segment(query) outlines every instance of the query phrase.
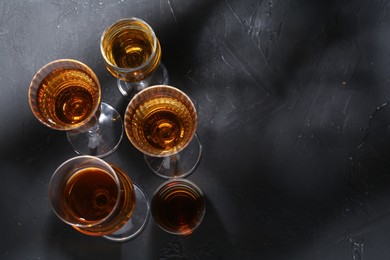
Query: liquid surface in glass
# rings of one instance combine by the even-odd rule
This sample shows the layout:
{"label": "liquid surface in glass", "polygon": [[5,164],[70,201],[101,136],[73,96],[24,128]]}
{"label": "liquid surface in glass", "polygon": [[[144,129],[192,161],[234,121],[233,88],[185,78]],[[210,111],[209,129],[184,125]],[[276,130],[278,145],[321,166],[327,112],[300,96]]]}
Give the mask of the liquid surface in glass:
{"label": "liquid surface in glass", "polygon": [[202,219],[204,211],[204,200],[201,195],[191,188],[184,185],[177,184],[174,186],[169,186],[162,189],[153,197],[152,204],[152,209],[153,215],[158,224],[169,232],[185,234],[191,233],[195,227],[197,227]]}
{"label": "liquid surface in glass", "polygon": [[138,29],[134,28],[124,28],[119,30],[109,38],[107,39],[106,46],[106,55],[109,61],[118,67],[123,68],[134,68],[139,66],[146,62],[149,58],[153,50],[153,43],[151,38],[144,32]]}
{"label": "liquid surface in glass", "polygon": [[101,220],[111,213],[115,206],[118,194],[118,188],[114,179],[110,174],[103,170],[98,168],[91,167],[89,168],[83,169],[75,173],[67,182],[63,190],[63,208],[66,212],[79,220],[81,224],[92,223]]}
{"label": "liquid surface in glass", "polygon": [[138,142],[152,153],[161,153],[161,151],[168,153],[177,151],[178,150],[189,142],[191,137],[190,135],[194,130],[196,124],[194,114],[190,112],[186,106],[177,99],[170,97],[155,97],[157,98],[150,99],[143,103],[136,112],[132,122],[133,131],[137,131],[136,135],[139,137]]}
{"label": "liquid surface in glass", "polygon": [[95,105],[98,101],[96,93],[99,93],[98,86],[90,75],[83,71],[75,69],[62,69],[62,68],[53,71],[43,79],[38,89],[37,102],[38,107],[43,116],[54,124],[66,126],[77,124],[88,118],[91,114]]}

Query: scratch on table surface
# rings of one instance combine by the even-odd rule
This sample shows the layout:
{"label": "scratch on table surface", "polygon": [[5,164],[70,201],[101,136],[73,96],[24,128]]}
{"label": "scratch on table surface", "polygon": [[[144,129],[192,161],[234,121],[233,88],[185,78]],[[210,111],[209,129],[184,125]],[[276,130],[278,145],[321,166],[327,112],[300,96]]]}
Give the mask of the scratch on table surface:
{"label": "scratch on table surface", "polygon": [[345,105],[343,111],[342,112],[345,116],[346,114],[346,112],[349,105],[350,101],[352,97],[352,93],[348,98]]}
{"label": "scratch on table surface", "polygon": [[228,1],[226,0],[225,1],[225,2],[229,9],[237,19],[239,21],[243,28],[245,27],[244,23],[233,8],[232,7]]}
{"label": "scratch on table surface", "polygon": [[239,52],[228,39],[225,38],[222,42],[231,55],[238,61],[238,63],[243,70],[248,74],[250,78],[255,84],[256,85],[260,86],[269,94],[273,94],[273,91],[268,88],[263,84],[261,79],[250,65],[245,59],[246,58],[239,54]]}
{"label": "scratch on table surface", "polygon": [[387,212],[387,213],[372,219],[361,225],[345,232],[345,233],[341,235],[337,238],[335,239],[335,243],[339,243],[342,241],[348,240],[352,237],[360,237],[372,231],[373,229],[378,228],[382,225],[388,222],[390,218],[390,212]]}
{"label": "scratch on table surface", "polygon": [[390,101],[387,101],[376,107],[374,111],[369,117],[368,126],[367,125],[366,135],[365,140],[372,129],[373,122],[378,113],[384,109],[388,105]]}
{"label": "scratch on table surface", "polygon": [[[258,16],[258,10],[260,9],[255,8],[253,12],[250,17],[249,22],[250,26],[249,31],[250,31],[254,28],[259,28],[259,31],[256,33],[259,34],[260,30],[260,22],[257,24],[256,19],[254,18],[258,18],[259,14]],[[259,26],[253,26],[253,24],[257,25],[259,25]]]}
{"label": "scratch on table surface", "polygon": [[[260,111],[260,115],[257,119],[252,122],[253,123],[265,122],[268,118],[271,118],[278,113],[284,109],[288,104],[287,102],[283,101],[276,101],[269,104],[264,105],[264,103],[254,103],[253,108],[249,109],[250,110],[255,110],[255,108],[256,106],[261,107],[257,110]],[[265,108],[263,107],[266,106]]]}
{"label": "scratch on table surface", "polygon": [[177,19],[175,14],[170,0],[167,0],[167,2],[173,17],[176,24],[177,24]]}
{"label": "scratch on table surface", "polygon": [[229,63],[227,61],[224,56],[225,55],[221,55],[221,57],[223,61],[226,65],[232,69],[234,69],[234,67]]}
{"label": "scratch on table surface", "polygon": [[263,58],[268,68],[272,71],[273,71],[273,69],[270,64],[269,61],[260,45],[257,45],[254,39],[251,37],[254,44]]}
{"label": "scratch on table surface", "polygon": [[[305,123],[308,117],[310,110],[310,109],[313,105],[315,100],[314,98],[311,98],[310,104],[309,104],[303,117],[303,121],[301,124],[300,130],[299,130],[297,138],[296,138],[293,146],[295,147],[298,143],[303,134],[304,128],[306,125]],[[328,46],[327,42],[322,49],[318,58],[314,64],[313,68],[311,71],[305,84],[306,86],[310,84],[312,77],[317,69],[320,62]],[[302,87],[302,89],[300,92],[299,96],[295,101],[293,106],[292,109],[293,110],[295,105],[300,97],[302,97],[304,90],[306,90],[306,87]],[[319,90],[319,85],[317,84],[315,88],[315,92],[312,97],[315,97]]]}
{"label": "scratch on table surface", "polygon": [[192,70],[191,69],[187,71],[185,75],[186,75],[186,77],[192,81],[194,83],[198,83],[198,81],[194,79],[195,78],[191,76]]}
{"label": "scratch on table surface", "polygon": [[[250,36],[251,40],[263,58],[265,60],[266,64],[271,71],[273,70],[269,63],[269,62],[266,55],[261,47],[260,41],[261,42],[260,36],[261,30],[261,20],[255,20],[252,16],[251,18],[250,25],[246,33]],[[274,34],[273,32],[272,35],[274,35],[279,36],[282,30],[283,25],[282,21],[276,30]],[[253,14],[253,16],[255,15],[257,11]]]}
{"label": "scratch on table surface", "polygon": [[226,47],[229,51],[232,56],[239,61],[239,64],[242,69],[250,76],[254,83],[258,84],[259,82],[255,73],[250,67],[248,63],[245,60],[245,59],[240,58],[240,56],[237,49],[236,49],[228,39],[225,39],[223,43],[224,43]]}
{"label": "scratch on table surface", "polygon": [[[210,89],[211,90],[214,92],[213,96],[215,97],[219,97],[227,101],[227,102],[232,110],[236,110],[237,107],[234,104],[234,103],[231,98],[227,95],[223,93],[214,86],[211,86]],[[216,101],[210,97],[207,92],[206,94],[206,98],[208,101],[212,103]]]}

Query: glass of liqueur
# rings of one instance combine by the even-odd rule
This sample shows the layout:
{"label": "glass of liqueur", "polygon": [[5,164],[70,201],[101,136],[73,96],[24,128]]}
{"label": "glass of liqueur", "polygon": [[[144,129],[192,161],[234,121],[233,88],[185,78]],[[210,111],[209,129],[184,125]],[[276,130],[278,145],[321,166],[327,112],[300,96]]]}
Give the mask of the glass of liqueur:
{"label": "glass of liqueur", "polygon": [[168,233],[179,235],[187,235],[192,233],[201,223],[205,214],[205,200],[202,192],[197,185],[190,181],[185,179],[173,179],[162,184],[157,190],[153,196],[151,203],[151,209],[153,218],[158,225],[160,227]]}
{"label": "glass of liqueur", "polygon": [[161,62],[161,49],[159,41],[151,27],[143,20],[136,18],[127,18],[118,21],[107,28],[103,33],[101,37],[100,44],[101,53],[104,59],[105,65],[108,71],[116,78],[120,92],[126,97],[130,99],[134,94],[148,86],[160,84],[168,84],[168,74],[166,69]]}
{"label": "glass of liqueur", "polygon": [[172,178],[185,177],[194,171],[200,160],[202,147],[198,138],[195,132],[197,125],[197,114],[194,105],[189,97],[183,92],[175,87],[164,85],[151,86],[141,91],[134,96],[129,103],[126,110],[124,123],[126,135],[132,144],[140,151],[145,154],[145,159],[150,168],[159,176],[165,178]]}
{"label": "glass of liqueur", "polygon": [[141,233],[147,222],[149,214],[149,205],[148,200],[145,194],[141,189],[131,181],[127,174],[122,171],[119,167],[107,163],[101,159],[93,156],[84,155],[72,158],[66,161],[58,167],[52,176],[49,185],[49,199],[54,213],[64,222],[70,225],[78,231],[84,234],[92,236],[103,236],[109,240],[122,242],[130,239]]}
{"label": "glass of liqueur", "polygon": [[116,150],[123,136],[123,121],[117,111],[111,106],[105,103],[101,102],[101,90],[99,80],[93,71],[86,65],[78,61],[70,59],[61,59],[48,63],[39,70],[33,78],[29,87],[28,97],[30,106],[33,113],[38,120],[45,125],[53,129],[58,130],[67,131],[68,140],[76,152],[80,154],[93,155],[99,157],[107,156]]}

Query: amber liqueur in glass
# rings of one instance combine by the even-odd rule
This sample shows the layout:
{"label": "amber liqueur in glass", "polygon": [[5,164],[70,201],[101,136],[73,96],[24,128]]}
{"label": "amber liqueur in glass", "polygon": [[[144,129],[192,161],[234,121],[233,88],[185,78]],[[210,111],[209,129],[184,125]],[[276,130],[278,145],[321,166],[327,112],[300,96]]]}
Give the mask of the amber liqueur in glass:
{"label": "amber liqueur in glass", "polygon": [[113,64],[121,68],[134,68],[139,66],[146,62],[149,58],[153,50],[152,39],[144,32],[134,28],[124,28],[112,37],[107,39],[106,55],[109,61]]}
{"label": "amber liqueur in glass", "polygon": [[62,207],[65,211],[68,214],[79,220],[81,224],[92,224],[103,219],[109,215],[115,206],[118,195],[118,188],[116,183],[112,176],[103,170],[98,168],[90,167],[91,168],[82,169],[71,177],[67,182],[63,190],[63,198],[64,198]]}
{"label": "amber liqueur in glass", "polygon": [[132,117],[132,120],[126,120],[126,131],[132,135],[132,141],[136,146],[141,148],[145,153],[153,155],[160,155],[173,154],[182,149],[191,140],[192,134],[195,130],[196,126],[196,115],[182,99],[171,96],[160,96],[157,91],[156,94],[151,93],[147,100],[141,103],[137,109],[133,111],[134,115],[126,114],[127,118]]}
{"label": "amber liqueur in glass", "polygon": [[[118,189],[118,186],[114,178],[109,173],[102,169],[94,167],[89,167],[80,170],[72,175],[66,182],[62,189],[62,200],[61,205],[62,213],[69,219],[77,219],[79,223],[75,228],[82,233],[95,236],[99,236],[112,233],[117,230],[130,218],[135,206],[135,196],[133,186],[129,186],[129,182],[124,183],[124,186]],[[123,172],[119,172],[117,168],[114,169],[121,179],[127,178]]]}
{"label": "amber liqueur in glass", "polygon": [[110,73],[119,79],[128,82],[139,82],[149,77],[159,67],[161,58],[161,48],[158,40],[155,36],[153,30],[144,21],[137,19],[122,19],[105,30],[101,39],[101,51],[105,60],[106,66]]}
{"label": "amber liqueur in glass", "polygon": [[[143,126],[143,130],[145,138],[153,148],[161,149],[167,151],[181,145],[181,140],[183,137],[185,131],[191,131],[191,129],[185,129],[186,122],[196,120],[190,115],[192,114],[186,112],[186,107],[180,102],[172,98],[162,98],[164,99],[156,98],[158,99],[153,99],[145,103],[145,107],[151,105],[151,109],[147,113]],[[162,102],[159,106],[158,102]]]}
{"label": "amber liqueur in glass", "polygon": [[99,88],[93,78],[87,73],[81,70],[66,68],[58,68],[44,78],[39,87],[37,95],[37,102],[38,108],[45,117],[59,125],[66,127],[79,123],[86,119],[94,112],[93,109],[99,100],[94,96],[98,88]]}
{"label": "amber liqueur in glass", "polygon": [[180,183],[172,182],[171,183],[160,189],[154,196],[151,203],[152,212],[155,220],[162,228],[172,233],[185,235],[192,233],[195,227],[197,227],[202,220],[204,213],[205,203],[203,195],[187,185],[181,185]]}

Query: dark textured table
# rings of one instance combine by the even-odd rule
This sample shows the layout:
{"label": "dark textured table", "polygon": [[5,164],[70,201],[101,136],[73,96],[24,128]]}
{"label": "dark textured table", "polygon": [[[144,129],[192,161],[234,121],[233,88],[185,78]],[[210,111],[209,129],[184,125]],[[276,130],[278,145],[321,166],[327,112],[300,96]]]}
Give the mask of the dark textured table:
{"label": "dark textured table", "polygon": [[[0,198],[1,219],[0,259],[308,259],[388,259],[390,254],[390,53],[390,1],[357,0],[353,1],[271,0],[99,0],[0,0],[0,7]],[[203,144],[203,157],[197,170],[187,178],[197,183],[207,197],[207,213],[201,226],[190,236],[180,237],[164,233],[151,218],[144,232],[133,240],[121,244],[80,234],[57,218],[50,209],[47,193],[50,176],[63,161],[76,155],[67,142],[65,133],[47,128],[34,117],[28,105],[27,92],[32,76],[45,64],[58,58],[72,58],[84,62],[96,72],[102,85],[103,100],[117,108],[122,116],[128,101],[119,94],[115,79],[106,71],[99,49],[99,39],[104,29],[118,19],[133,16],[144,19],[153,27],[161,43],[164,63],[170,74],[170,84],[186,92],[193,100],[198,110],[199,120],[198,134]],[[141,155],[125,137],[116,152],[105,159],[123,168],[150,196],[163,181],[148,169]]]}

